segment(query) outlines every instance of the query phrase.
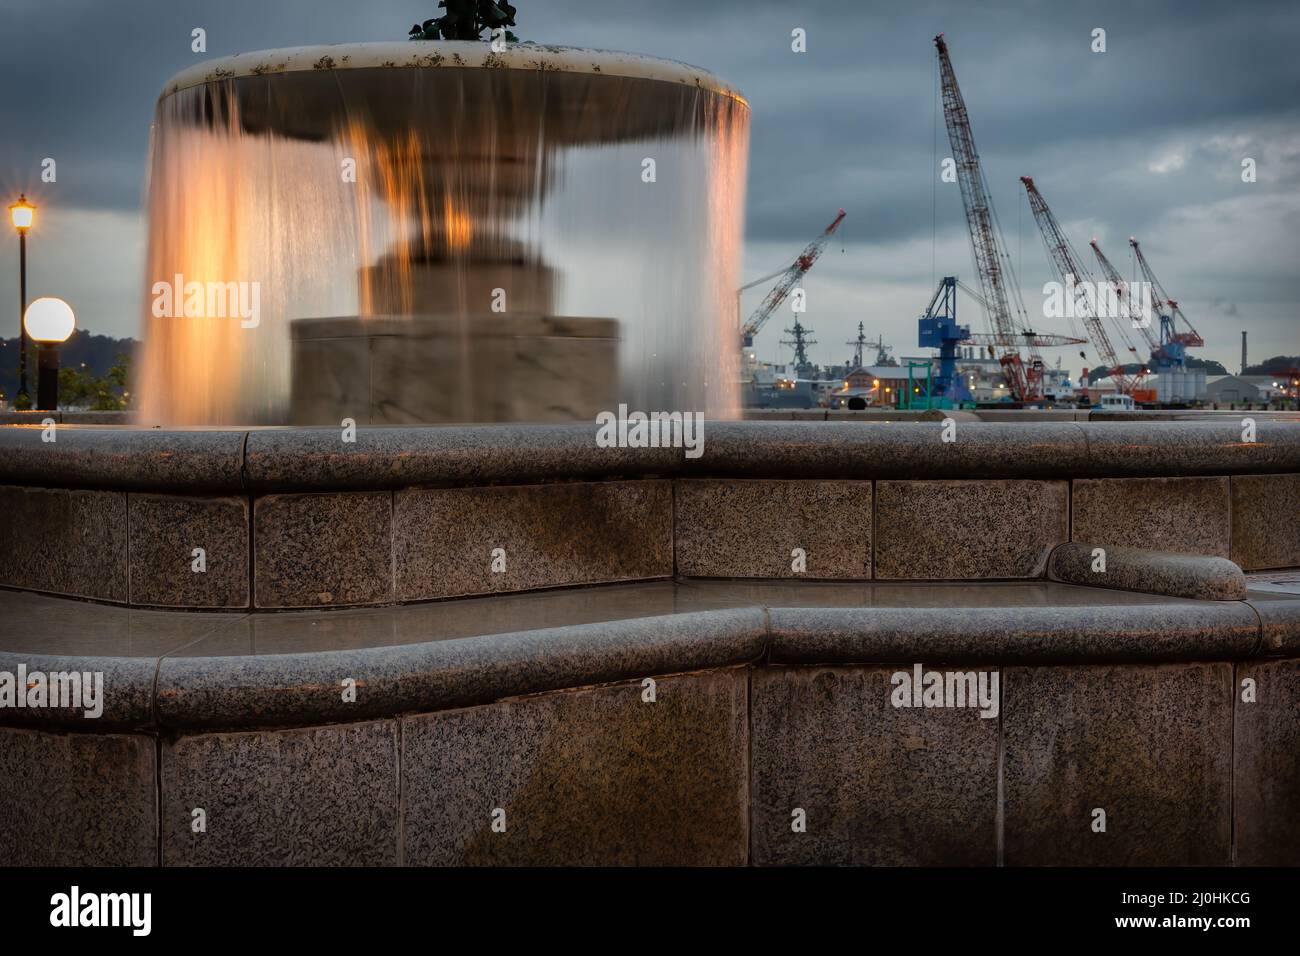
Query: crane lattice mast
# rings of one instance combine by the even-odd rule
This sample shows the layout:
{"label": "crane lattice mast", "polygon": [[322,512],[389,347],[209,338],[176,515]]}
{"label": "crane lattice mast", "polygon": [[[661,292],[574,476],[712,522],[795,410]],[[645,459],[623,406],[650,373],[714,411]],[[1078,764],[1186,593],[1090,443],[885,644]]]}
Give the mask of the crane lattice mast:
{"label": "crane lattice mast", "polygon": [[[944,37],[942,33],[933,39],[938,52],[944,115],[964,206],[976,267],[980,280],[989,320],[998,344],[1007,349],[999,360],[1013,398],[1020,401],[1041,398],[1041,359],[1031,346],[1031,369],[1025,369],[1017,343],[1028,328],[1013,275],[1008,282],[1010,264],[1001,251],[1001,239],[990,195],[973,138],[967,108],[957,82]],[[1012,297],[1016,297],[1019,322],[1012,312]]]}
{"label": "crane lattice mast", "polygon": [[[1170,340],[1188,347],[1204,347],[1204,340],[1183,314],[1176,300],[1171,299],[1151,269],[1136,238],[1130,237],[1129,241],[1145,279],[1150,283],[1153,293],[1153,305],[1164,315],[1167,306],[1170,323]],[[1177,331],[1179,320],[1188,330],[1184,332]]]}
{"label": "crane lattice mast", "polygon": [[1147,317],[1135,316],[1130,307],[1133,303],[1130,294],[1129,285],[1101,250],[1097,239],[1093,238],[1090,243],[1099,266],[1115,294],[1120,313],[1120,318],[1131,320],[1134,327],[1138,328],[1151,351],[1152,359],[1158,363],[1169,357],[1162,348],[1160,340],[1151,330],[1149,320],[1141,321]]}
{"label": "crane lattice mast", "polygon": [[1031,178],[1025,175],[1021,180],[1025,188],[1031,210],[1038,225],[1049,257],[1062,282],[1073,289],[1075,311],[1082,319],[1094,347],[1105,364],[1105,369],[1114,380],[1119,393],[1131,394],[1136,381],[1125,374],[1099,316],[1095,311],[1087,293],[1089,287],[1096,287]]}

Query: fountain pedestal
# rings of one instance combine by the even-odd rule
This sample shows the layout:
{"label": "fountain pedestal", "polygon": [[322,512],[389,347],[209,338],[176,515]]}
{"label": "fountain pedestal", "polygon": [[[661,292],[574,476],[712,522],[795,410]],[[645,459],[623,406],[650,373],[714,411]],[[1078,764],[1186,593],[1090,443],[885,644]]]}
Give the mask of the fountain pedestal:
{"label": "fountain pedestal", "polygon": [[357,316],[297,320],[291,324],[291,423],[298,425],[338,425],[344,417],[365,424],[538,421],[542,422],[593,421],[599,411],[616,408],[618,389],[618,324],[614,319],[520,314],[472,313],[462,316]]}

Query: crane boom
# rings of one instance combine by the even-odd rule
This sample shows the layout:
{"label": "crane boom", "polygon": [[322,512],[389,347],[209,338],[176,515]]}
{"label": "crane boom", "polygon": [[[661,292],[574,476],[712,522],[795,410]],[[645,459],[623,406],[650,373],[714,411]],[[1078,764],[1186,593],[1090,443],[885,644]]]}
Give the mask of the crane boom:
{"label": "crane boom", "polygon": [[774,312],[784,301],[795,286],[811,268],[820,256],[830,237],[840,225],[846,214],[845,209],[840,209],[837,216],[821,234],[813,240],[781,275],[781,279],[769,292],[741,328],[742,346],[752,345],[753,338]]}
{"label": "crane boom", "polygon": [[[967,109],[956,78],[943,33],[933,39],[938,52],[944,115],[967,221],[977,271],[979,275],[988,317],[995,337],[1008,346],[1022,333],[1025,323],[1013,317],[994,210],[973,138]],[[1020,401],[1038,398],[1041,361],[1032,350],[1033,367],[1026,371],[1018,347],[1001,355],[1000,364],[1013,397]]]}
{"label": "crane boom", "polygon": [[[1020,333],[1008,342],[995,334],[978,333],[970,335],[961,341],[957,344],[968,345],[1016,347],[1032,344],[1044,347],[1060,346],[1087,343],[1086,339],[1077,337],[1053,334],[1042,334],[1030,332]],[[955,285],[988,309],[986,304],[978,293],[956,278]],[[931,310],[934,304],[932,300]]]}
{"label": "crane boom", "polygon": [[[1170,298],[1149,265],[1136,238],[1130,237],[1129,243],[1133,249],[1139,266],[1145,278],[1150,284],[1154,293],[1153,304],[1163,314],[1167,306],[1172,327],[1172,341],[1181,343],[1189,347],[1204,347],[1204,340],[1183,314],[1176,301]],[[1180,319],[1187,331],[1179,332],[1177,326]]]}
{"label": "crane boom", "polygon": [[1143,338],[1157,360],[1164,355],[1158,338],[1151,331],[1149,321],[1138,321],[1139,317],[1133,315],[1130,309],[1132,303],[1128,284],[1101,250],[1097,239],[1093,238],[1090,242],[1095,257],[1102,272],[1114,293],[1123,318],[1133,320],[1133,325],[1141,331]]}
{"label": "crane boom", "polygon": [[1030,176],[1022,176],[1021,180],[1027,193],[1030,208],[1039,227],[1049,257],[1063,283],[1074,288],[1074,307],[1076,314],[1080,315],[1095,347],[1106,366],[1106,371],[1115,379],[1118,392],[1130,395],[1136,381],[1125,375],[1101,320],[1093,308],[1086,291],[1091,282],[1089,275]]}

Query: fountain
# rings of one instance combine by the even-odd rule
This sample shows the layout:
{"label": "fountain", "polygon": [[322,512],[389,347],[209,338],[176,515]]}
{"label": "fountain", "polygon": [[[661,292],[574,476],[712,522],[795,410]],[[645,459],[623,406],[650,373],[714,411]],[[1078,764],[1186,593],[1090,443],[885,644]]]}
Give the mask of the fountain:
{"label": "fountain", "polygon": [[[749,108],[738,92],[704,71],[675,62],[597,50],[451,40],[317,46],[243,54],[200,64],[169,81],[156,107],[151,168],[142,418],[150,424],[337,424],[342,417],[373,423],[587,420],[618,406],[735,415],[731,292],[737,285]],[[181,283],[258,292],[259,316],[202,308],[213,299],[171,287]],[[173,308],[158,308],[161,293],[173,293]]]}

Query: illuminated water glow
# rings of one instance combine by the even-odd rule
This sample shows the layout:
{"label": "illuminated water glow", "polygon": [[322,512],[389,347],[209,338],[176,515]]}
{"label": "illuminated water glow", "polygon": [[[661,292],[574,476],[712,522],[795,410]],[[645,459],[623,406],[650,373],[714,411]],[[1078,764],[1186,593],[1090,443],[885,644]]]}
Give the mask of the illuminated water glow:
{"label": "illuminated water glow", "polygon": [[[289,393],[289,321],[300,318],[351,315],[453,314],[470,321],[489,321],[491,289],[505,287],[508,311],[617,318],[621,335],[619,400],[634,409],[700,411],[717,418],[736,415],[734,290],[737,285],[750,111],[739,95],[705,73],[673,62],[596,51],[522,46],[494,56],[483,43],[392,43],[270,51],[205,64],[174,79],[158,103],[152,146],[141,397],[143,420],[168,425],[284,423]],[[260,322],[245,329],[237,316],[154,317],[155,284],[178,275],[196,283],[258,283]],[[645,159],[654,159],[655,182],[644,182]]]}

